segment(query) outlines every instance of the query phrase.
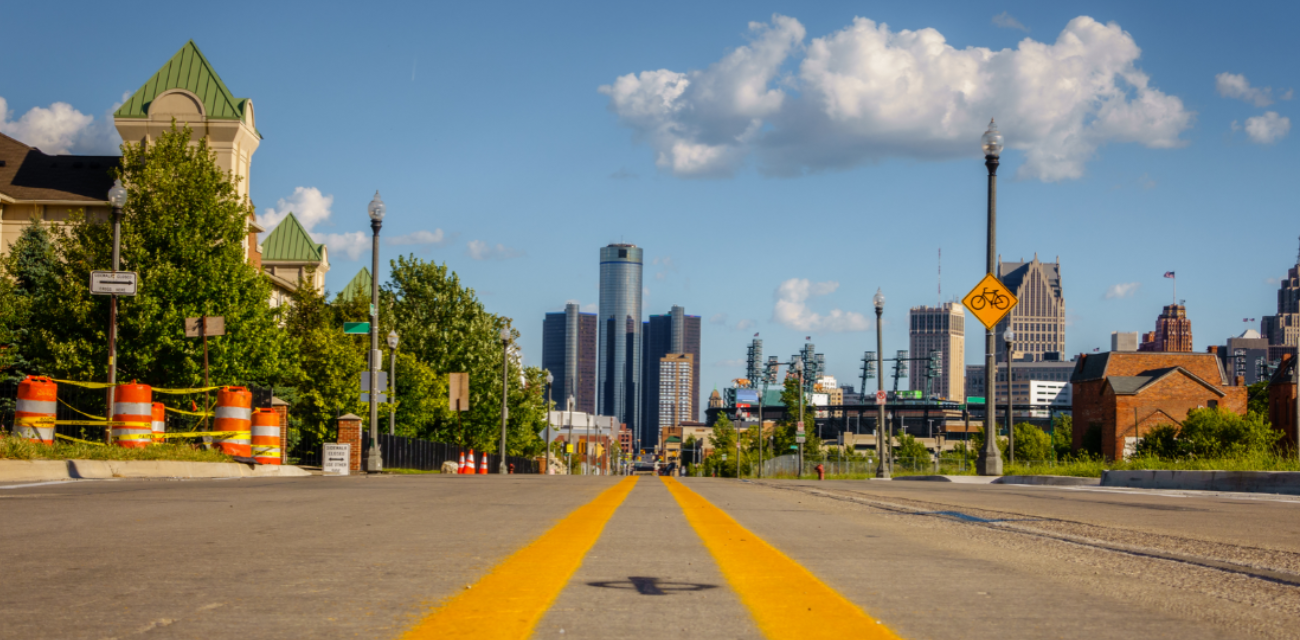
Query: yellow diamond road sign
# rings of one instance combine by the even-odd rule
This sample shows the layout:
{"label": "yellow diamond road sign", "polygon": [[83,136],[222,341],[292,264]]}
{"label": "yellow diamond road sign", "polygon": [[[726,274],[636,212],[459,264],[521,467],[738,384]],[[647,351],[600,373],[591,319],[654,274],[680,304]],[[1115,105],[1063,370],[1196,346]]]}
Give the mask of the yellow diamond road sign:
{"label": "yellow diamond road sign", "polygon": [[1018,303],[1016,296],[992,274],[987,274],[980,282],[963,300],[963,304],[987,329],[991,329],[1011,311]]}

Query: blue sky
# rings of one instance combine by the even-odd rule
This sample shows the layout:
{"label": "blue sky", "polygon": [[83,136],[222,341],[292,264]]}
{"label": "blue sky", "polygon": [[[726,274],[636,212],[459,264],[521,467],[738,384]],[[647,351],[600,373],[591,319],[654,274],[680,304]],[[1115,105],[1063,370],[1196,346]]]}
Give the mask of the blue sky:
{"label": "blue sky", "polygon": [[[378,188],[389,206],[383,234],[408,244],[384,246],[385,260],[400,251],[450,264],[493,311],[515,318],[529,364],[539,363],[542,315],[570,301],[597,302],[598,247],[619,239],[646,247],[646,313],[665,313],[675,303],[704,318],[702,387],[721,387],[742,372],[746,341],[760,331],[768,354],[788,356],[811,334],[834,376],[855,384],[857,359],[874,344],[869,296],[880,286],[886,294],[885,350],[906,348],[906,308],[937,302],[936,257],[943,250],[943,299],[964,294],[983,275],[984,173],[977,143],[989,116],[997,116],[1008,141],[1000,181],[1000,250],[1005,258],[1061,258],[1069,321],[1066,346],[1071,354],[1107,346],[1111,330],[1148,331],[1172,292],[1163,272],[1175,270],[1200,351],[1274,310],[1277,279],[1296,261],[1300,228],[1292,88],[1300,85],[1296,5],[1288,3],[1184,3],[756,2],[559,4],[224,3],[187,12],[170,5],[28,4],[5,7],[6,35],[7,64],[0,67],[1,131],[47,149],[89,154],[112,144],[103,114],[142,83],[188,39],[194,39],[236,95],[253,99],[264,140],[252,163],[251,197],[264,217],[298,210],[331,245],[330,290],[339,290],[370,257],[356,242],[368,232],[365,205]],[[980,360],[979,339],[968,336],[967,362]]]}

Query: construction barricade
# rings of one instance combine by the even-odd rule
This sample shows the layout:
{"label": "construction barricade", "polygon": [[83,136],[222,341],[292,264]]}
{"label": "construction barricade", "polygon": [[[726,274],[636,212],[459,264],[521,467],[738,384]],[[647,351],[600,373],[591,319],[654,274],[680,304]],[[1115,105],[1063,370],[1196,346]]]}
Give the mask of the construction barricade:
{"label": "construction barricade", "polygon": [[41,442],[48,445],[53,443],[55,435],[55,425],[57,401],[57,384],[46,376],[28,376],[19,383],[15,417],[15,433],[20,437],[26,438],[34,442]]}
{"label": "construction barricade", "polygon": [[228,432],[229,435],[214,436],[213,441],[223,453],[233,456],[251,457],[251,440],[252,394],[246,387],[223,387],[218,390],[215,412],[215,425],[214,432]]}
{"label": "construction barricade", "polygon": [[152,419],[151,423],[152,433],[151,432],[153,444],[164,444],[166,440],[165,432],[166,410],[164,403],[154,402],[152,406]]}
{"label": "construction barricade", "polygon": [[251,448],[252,456],[259,464],[281,465],[280,419],[277,413],[269,409],[254,409],[251,416]]}
{"label": "construction barricade", "polygon": [[111,431],[112,441],[119,446],[130,448],[147,448],[152,441],[153,404],[151,387],[137,382],[120,385],[114,388],[113,414],[111,418]]}

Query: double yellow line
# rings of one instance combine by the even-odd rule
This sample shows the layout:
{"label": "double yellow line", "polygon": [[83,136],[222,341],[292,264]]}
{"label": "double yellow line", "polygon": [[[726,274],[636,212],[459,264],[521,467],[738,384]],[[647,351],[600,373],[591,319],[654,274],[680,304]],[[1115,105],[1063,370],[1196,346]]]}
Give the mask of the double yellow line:
{"label": "double yellow line", "polygon": [[[740,525],[733,518],[673,478],[661,478],[765,637],[774,640],[835,638],[894,640],[899,637],[793,560]],[[635,486],[638,478],[630,476],[578,509],[546,533],[505,560],[502,564],[466,591],[438,607],[403,637],[407,640],[472,638],[476,640],[520,640],[529,637],[537,624],[568,583],[610,519]]]}

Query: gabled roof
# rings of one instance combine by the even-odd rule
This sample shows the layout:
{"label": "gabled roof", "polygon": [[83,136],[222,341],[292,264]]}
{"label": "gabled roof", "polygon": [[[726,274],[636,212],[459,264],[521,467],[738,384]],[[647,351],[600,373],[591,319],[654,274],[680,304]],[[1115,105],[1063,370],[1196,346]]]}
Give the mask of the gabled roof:
{"label": "gabled roof", "polygon": [[1032,264],[1037,264],[1042,270],[1049,286],[1058,294],[1061,292],[1061,286],[1060,267],[1059,263],[1047,263],[1039,261],[1036,254],[1031,262],[999,262],[998,268],[999,274],[999,279],[1003,284],[1014,292],[1019,292],[1024,284],[1024,279],[1028,274]]}
{"label": "gabled roof", "polygon": [[234,97],[194,42],[190,40],[114,113],[116,118],[148,118],[149,106],[157,96],[171,89],[184,89],[193,93],[202,101],[207,117],[213,119],[240,120],[244,117],[248,99]]}
{"label": "gabled roof", "polygon": [[315,242],[298,221],[291,211],[267,237],[263,243],[262,261],[322,262],[324,255],[323,245]]}
{"label": "gabled roof", "polygon": [[107,192],[114,182],[109,172],[119,164],[121,158],[114,156],[83,156],[49,155],[4,134],[0,134],[0,195],[20,201],[77,201],[89,204],[106,204]]}
{"label": "gabled roof", "polygon": [[1181,367],[1176,366],[1162,369],[1152,370],[1138,376],[1109,376],[1105,379],[1116,395],[1133,395],[1142,393],[1170,375],[1180,373],[1205,387],[1220,396],[1227,395],[1221,389]]}
{"label": "gabled roof", "polygon": [[344,302],[353,300],[358,297],[367,300],[371,299],[372,286],[372,276],[368,268],[363,267],[358,273],[343,289],[337,296],[336,301]]}

